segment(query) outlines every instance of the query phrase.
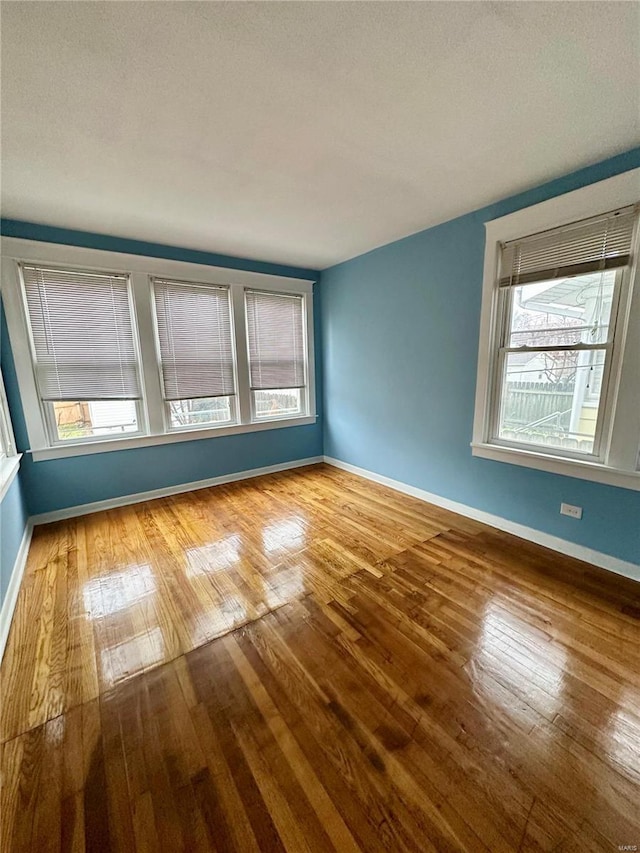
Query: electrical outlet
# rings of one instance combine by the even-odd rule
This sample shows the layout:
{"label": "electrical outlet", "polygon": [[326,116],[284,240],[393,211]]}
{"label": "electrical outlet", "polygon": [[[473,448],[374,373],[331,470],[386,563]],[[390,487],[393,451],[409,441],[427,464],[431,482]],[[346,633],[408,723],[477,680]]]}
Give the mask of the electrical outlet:
{"label": "electrical outlet", "polygon": [[561,502],[560,513],[576,519],[582,519],[582,508],[580,507],[564,503]]}

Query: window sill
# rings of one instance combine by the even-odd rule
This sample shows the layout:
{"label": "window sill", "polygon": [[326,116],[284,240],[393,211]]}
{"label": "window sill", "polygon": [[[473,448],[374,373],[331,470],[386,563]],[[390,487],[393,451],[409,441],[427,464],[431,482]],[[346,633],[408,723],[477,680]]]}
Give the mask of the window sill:
{"label": "window sill", "polygon": [[316,423],[316,415],[305,416],[221,427],[182,430],[153,435],[147,435],[71,444],[62,444],[44,448],[31,450],[34,461],[39,461],[116,451],[166,444],[188,442],[196,440],[282,428],[314,424]]}
{"label": "window sill", "polygon": [[471,443],[472,454],[479,457],[577,478],[606,484],[628,489],[640,491],[640,472],[613,468],[599,463],[537,453],[531,451],[505,447],[484,443]]}
{"label": "window sill", "polygon": [[20,466],[21,454],[11,456],[0,459],[0,501],[3,499],[16,476]]}

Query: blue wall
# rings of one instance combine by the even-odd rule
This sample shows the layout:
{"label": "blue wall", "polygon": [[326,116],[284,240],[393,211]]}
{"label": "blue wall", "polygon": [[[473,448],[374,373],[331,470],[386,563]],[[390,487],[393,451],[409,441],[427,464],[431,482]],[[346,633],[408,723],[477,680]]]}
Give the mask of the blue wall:
{"label": "blue wall", "polygon": [[0,505],[0,607],[4,601],[11,574],[26,527],[28,515],[21,478],[19,473],[9,488]]}
{"label": "blue wall", "polygon": [[[440,495],[640,565],[640,493],[473,457],[470,447],[474,409],[485,234],[484,222],[639,166],[640,148],[375,250],[323,272],[321,280],[325,398],[325,454]],[[558,515],[561,500],[585,508],[582,522]]]}
{"label": "blue wall", "polygon": [[[474,403],[484,244],[484,225],[486,221],[640,165],[640,148],[384,247],[323,272],[315,300],[318,412],[322,414],[323,377],[325,389],[324,452],[331,456],[640,565],[640,493],[471,457],[470,446]],[[70,506],[322,454],[323,450],[322,423],[312,425],[34,463],[25,453],[19,479],[12,486],[2,505],[3,567],[20,542],[26,516]],[[5,235],[313,279],[315,272],[177,248],[5,220],[1,227]],[[2,320],[2,364],[19,450],[27,450],[28,443],[7,334]],[[561,500],[584,507],[582,522],[558,515]],[[383,394],[392,396],[394,406],[381,406]]]}
{"label": "blue wall", "polygon": [[[118,451],[36,462],[27,453],[23,458],[20,473],[29,514],[37,514],[67,507],[291,461],[322,454],[322,367],[320,312],[316,285],[314,297],[314,330],[316,346],[316,388],[319,418],[316,424]],[[3,235],[177,260],[298,278],[317,279],[319,275],[312,270],[263,263],[190,250],[7,220],[2,220]],[[3,370],[18,450],[28,450],[28,441],[12,358],[3,317],[2,352]]]}

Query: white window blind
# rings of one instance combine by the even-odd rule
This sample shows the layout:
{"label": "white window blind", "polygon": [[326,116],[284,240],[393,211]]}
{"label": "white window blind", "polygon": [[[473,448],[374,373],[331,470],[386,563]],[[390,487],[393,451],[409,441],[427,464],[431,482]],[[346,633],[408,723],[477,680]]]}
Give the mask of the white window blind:
{"label": "white window blind", "polygon": [[134,337],[127,276],[22,265],[22,272],[34,346],[36,377],[41,399],[48,401],[89,401],[123,399],[138,399],[141,395],[136,347]]}
{"label": "white window blind", "polygon": [[251,390],[287,389],[305,387],[305,347],[302,297],[259,291],[246,291],[247,328],[250,365],[250,380]]}
{"label": "white window blind", "polygon": [[502,245],[500,286],[514,286],[569,277],[628,266],[631,261],[631,256],[634,228],[637,217],[637,210],[632,207],[619,210],[568,226]]}
{"label": "white window blind", "polygon": [[228,288],[154,278],[155,301],[165,401],[235,395],[233,346],[231,324],[230,297]]}

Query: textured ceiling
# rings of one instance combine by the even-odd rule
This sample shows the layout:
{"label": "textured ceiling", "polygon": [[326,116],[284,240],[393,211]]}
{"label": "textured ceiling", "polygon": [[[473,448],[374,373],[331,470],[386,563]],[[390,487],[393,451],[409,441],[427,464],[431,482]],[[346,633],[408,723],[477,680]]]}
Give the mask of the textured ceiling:
{"label": "textured ceiling", "polygon": [[640,140],[640,4],[627,2],[267,3],[10,2],[2,4],[2,201],[6,217],[321,268],[637,145]]}

